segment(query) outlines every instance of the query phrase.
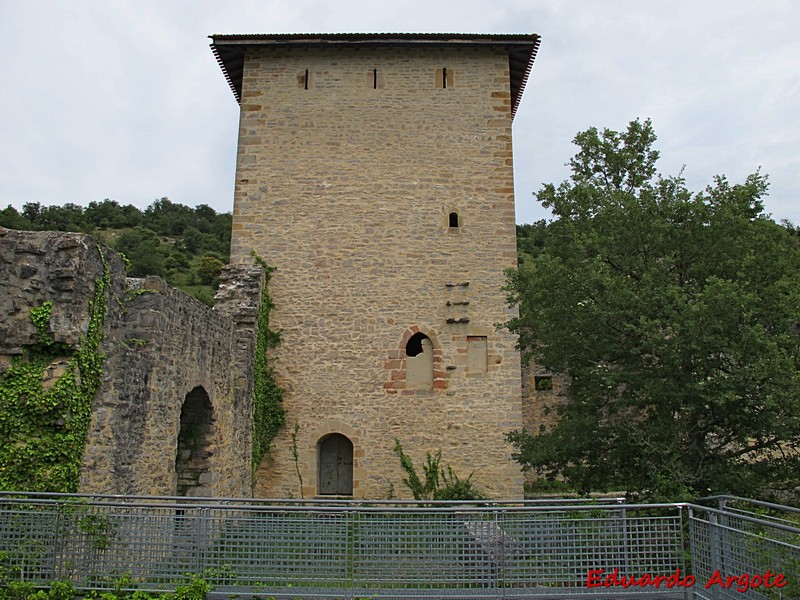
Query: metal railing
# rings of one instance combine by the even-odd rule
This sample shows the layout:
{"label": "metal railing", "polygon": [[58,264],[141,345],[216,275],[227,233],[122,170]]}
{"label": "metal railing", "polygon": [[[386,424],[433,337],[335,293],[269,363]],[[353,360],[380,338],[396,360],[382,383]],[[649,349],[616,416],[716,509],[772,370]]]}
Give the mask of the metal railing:
{"label": "metal railing", "polygon": [[764,599],[784,598],[795,600],[800,598],[800,509],[781,505],[729,496],[721,496],[708,499],[717,502],[717,509],[692,505],[688,507],[690,530],[690,542],[693,572],[700,584],[695,586],[694,597],[705,600],[728,600],[745,598]]}
{"label": "metal railing", "polygon": [[[281,501],[61,495],[0,493],[0,558],[5,574],[43,586],[56,579],[70,579],[80,590],[107,589],[125,574],[137,589],[154,592],[173,590],[189,574],[202,576],[219,595],[249,594],[279,598],[522,598],[526,597],[687,598],[747,598],[747,594],[709,596],[699,583],[691,588],[666,585],[669,576],[688,575],[687,549],[691,543],[691,565],[698,582],[707,581],[715,569],[749,569],[769,564],[775,573],[799,551],[792,526],[729,511],[686,504],[630,505],[616,499],[505,503],[437,503],[333,501]],[[778,539],[764,537],[764,526],[789,537]],[[739,536],[751,536],[747,552],[740,551]]]}

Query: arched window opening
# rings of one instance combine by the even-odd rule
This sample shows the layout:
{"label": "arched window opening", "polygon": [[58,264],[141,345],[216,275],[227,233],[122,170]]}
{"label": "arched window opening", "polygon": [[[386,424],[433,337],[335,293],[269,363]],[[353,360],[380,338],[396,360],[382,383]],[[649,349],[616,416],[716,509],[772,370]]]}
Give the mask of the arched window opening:
{"label": "arched window opening", "polygon": [[410,337],[406,344],[406,355],[410,357],[415,357],[424,352],[424,342],[427,341],[430,345],[430,339],[425,335],[421,333],[416,333]]}
{"label": "arched window opening", "polygon": [[176,496],[212,496],[210,467],[211,447],[213,435],[213,408],[208,395],[202,387],[197,387],[187,394],[181,410],[176,459],[177,490]]}
{"label": "arched window opening", "polygon": [[457,212],[450,212],[449,215],[448,220],[450,229],[451,228],[458,228],[460,225],[459,216]]}
{"label": "arched window opening", "polygon": [[332,434],[320,439],[318,446],[319,483],[318,489],[320,495],[353,495],[353,444],[346,436],[339,434]]}
{"label": "arched window opening", "polygon": [[433,345],[429,337],[419,332],[411,336],[406,344],[405,352],[407,357],[406,372],[406,389],[429,390],[433,388]]}

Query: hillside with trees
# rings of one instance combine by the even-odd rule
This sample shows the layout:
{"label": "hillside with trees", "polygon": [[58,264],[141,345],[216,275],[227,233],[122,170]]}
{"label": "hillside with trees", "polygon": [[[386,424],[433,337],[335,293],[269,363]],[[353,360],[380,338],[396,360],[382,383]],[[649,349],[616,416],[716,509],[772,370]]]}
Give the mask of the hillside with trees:
{"label": "hillside with trees", "polygon": [[21,212],[10,206],[0,211],[0,225],[8,228],[24,230],[52,230],[82,232],[93,235],[121,253],[130,261],[129,275],[135,277],[155,275],[165,278],[168,283],[183,290],[209,305],[213,303],[214,290],[221,267],[229,261],[232,217],[229,213],[218,213],[206,204],[193,208],[162,198],[155,201],[143,211],[132,205],[123,206],[112,200],[107,199],[101,202],[91,202],[85,207],[74,204],[59,206],[44,206],[39,203],[26,203]]}

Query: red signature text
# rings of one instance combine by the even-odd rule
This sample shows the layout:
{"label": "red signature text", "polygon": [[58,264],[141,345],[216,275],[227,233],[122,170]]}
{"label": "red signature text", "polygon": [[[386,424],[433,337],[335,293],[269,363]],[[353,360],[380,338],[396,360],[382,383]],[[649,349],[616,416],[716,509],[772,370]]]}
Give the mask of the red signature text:
{"label": "red signature text", "polygon": [[687,588],[693,586],[695,582],[695,577],[691,575],[682,576],[680,569],[668,576],[657,576],[646,574],[638,577],[633,575],[625,576],[619,576],[619,570],[615,568],[611,573],[607,574],[603,577],[605,570],[601,569],[590,570],[588,574],[587,583],[587,587],[591,588],[604,587],[608,588],[613,587],[621,587],[625,588],[632,587],[660,587],[663,583],[666,588],[681,587]]}
{"label": "red signature text", "polygon": [[[692,587],[697,582],[693,575],[684,575],[679,568],[670,575],[657,575],[645,574],[640,576],[632,575],[620,575],[617,568],[608,573],[603,569],[594,569],[589,571],[586,584],[588,588],[635,587],[651,587],[658,588],[663,585],[667,589]],[[734,589],[738,592],[743,593],[751,589],[763,588],[767,589],[784,587],[787,583],[785,576],[767,569],[764,573],[752,574],[744,573],[737,575],[723,575],[716,569],[704,586],[706,590],[714,586],[726,589]]]}
{"label": "red signature text", "polygon": [[752,575],[745,573],[735,576],[724,576],[716,569],[705,585],[705,590],[717,584],[720,588],[731,589],[734,585],[737,592],[745,592],[751,589],[756,589],[762,587],[765,589],[784,587],[787,583],[784,575],[779,573],[773,573],[768,569],[762,574],[758,574]]}

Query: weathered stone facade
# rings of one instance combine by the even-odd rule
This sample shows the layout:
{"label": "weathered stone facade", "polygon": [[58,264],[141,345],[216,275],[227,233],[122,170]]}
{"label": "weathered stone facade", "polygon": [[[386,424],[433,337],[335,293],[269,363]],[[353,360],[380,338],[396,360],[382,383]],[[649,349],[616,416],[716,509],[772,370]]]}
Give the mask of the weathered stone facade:
{"label": "weathered stone facade", "polygon": [[[388,36],[320,36],[214,36],[214,48],[241,104],[231,263],[249,262],[253,250],[276,269],[269,288],[276,306],[271,320],[284,339],[274,358],[278,381],[286,389],[287,427],[275,440],[273,452],[258,471],[257,496],[300,496],[299,467],[305,498],[327,493],[326,442],[332,435],[353,446],[332,459],[351,480],[353,498],[379,498],[393,491],[406,496],[399,461],[392,448],[397,437],[420,468],[425,452],[442,448],[443,460],[494,498],[519,498],[523,492],[521,468],[512,461],[503,433],[522,427],[520,359],[513,336],[495,326],[513,317],[503,294],[504,270],[516,266],[511,120],[539,39],[535,36],[410,36],[395,40]],[[298,465],[293,462],[290,433],[297,422]]]}
{"label": "weathered stone facade", "polygon": [[[104,273],[104,258],[110,272],[103,347],[105,377],[95,400],[81,471],[80,491],[95,493],[173,495],[244,496],[251,495],[251,424],[253,356],[257,313],[263,285],[263,270],[256,266],[242,266],[228,271],[219,294],[218,306],[213,310],[156,278],[126,280],[120,256],[87,235],[55,232],[22,232],[0,229],[0,275],[6,288],[0,299],[0,364],[8,365],[36,341],[36,329],[31,321],[31,310],[51,300],[52,312],[48,329],[53,338],[75,349],[87,331],[95,283]],[[200,426],[198,447],[179,442],[182,422]],[[60,376],[69,357],[42,373],[45,388]],[[185,477],[193,481],[180,487],[181,456]],[[193,403],[204,407],[205,412],[189,414]]]}

